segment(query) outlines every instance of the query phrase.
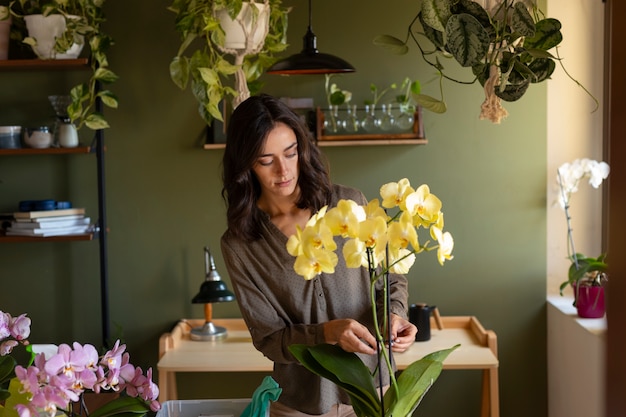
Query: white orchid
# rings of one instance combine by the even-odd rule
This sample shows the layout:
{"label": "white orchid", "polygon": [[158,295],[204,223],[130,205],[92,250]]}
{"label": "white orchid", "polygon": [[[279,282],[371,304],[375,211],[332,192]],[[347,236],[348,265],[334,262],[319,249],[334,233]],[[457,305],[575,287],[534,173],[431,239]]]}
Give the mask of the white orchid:
{"label": "white orchid", "polygon": [[562,209],[569,205],[572,194],[578,191],[578,186],[581,180],[585,178],[589,178],[589,183],[593,188],[597,188],[601,185],[602,181],[608,177],[610,170],[609,165],[605,162],[600,162],[586,158],[577,159],[570,163],[564,163],[558,168],[557,179],[557,183],[560,187],[560,192],[557,201]]}

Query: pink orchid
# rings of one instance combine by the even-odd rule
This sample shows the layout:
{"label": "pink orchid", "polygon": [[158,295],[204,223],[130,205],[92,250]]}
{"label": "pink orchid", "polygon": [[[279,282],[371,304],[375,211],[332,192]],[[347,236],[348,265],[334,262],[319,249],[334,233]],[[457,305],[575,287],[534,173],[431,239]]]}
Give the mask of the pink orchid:
{"label": "pink orchid", "polygon": [[0,344],[0,356],[4,356],[9,354],[12,352],[13,348],[19,344],[16,340],[6,340]]}
{"label": "pink orchid", "polygon": [[11,319],[11,316],[7,313],[0,311],[0,340],[2,340],[10,336],[9,324]]}
{"label": "pink orchid", "polygon": [[53,417],[58,410],[66,411],[71,403],[80,401],[83,392],[90,390],[96,393],[109,390],[123,392],[132,397],[138,397],[144,401],[146,408],[156,412],[162,407],[157,399],[159,394],[159,387],[152,382],[152,368],[144,376],[141,368],[133,366],[130,362],[130,355],[125,350],[126,346],[117,341],[114,347],[100,358],[95,348],[88,344],[84,345],[74,342],[72,347],[64,343],[57,348],[57,353],[48,359],[42,353],[35,356],[34,365],[27,368],[16,366],[16,375],[22,384],[25,392],[30,394],[29,404],[15,407],[20,417],[36,417],[46,413]]}
{"label": "pink orchid", "polygon": [[118,339],[112,349],[105,353],[100,363],[102,365],[110,369],[118,369],[122,364],[122,357],[126,349],[126,345],[120,345],[120,341]]}
{"label": "pink orchid", "polygon": [[30,335],[30,331],[31,319],[25,316],[27,314],[22,314],[17,317],[12,319],[10,323],[10,330],[11,334],[15,339],[19,341],[27,339]]}

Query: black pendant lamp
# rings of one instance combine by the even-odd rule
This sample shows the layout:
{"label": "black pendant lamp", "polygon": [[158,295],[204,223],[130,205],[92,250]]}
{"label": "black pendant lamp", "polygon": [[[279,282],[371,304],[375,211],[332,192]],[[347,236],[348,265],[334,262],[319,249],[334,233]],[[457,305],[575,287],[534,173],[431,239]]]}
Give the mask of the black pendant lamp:
{"label": "black pendant lamp", "polygon": [[318,52],[316,44],[316,37],[312,30],[312,13],[311,0],[309,0],[309,20],[307,32],[303,38],[303,48],[302,52],[293,55],[276,63],[265,72],[271,74],[292,75],[313,74],[320,74],[343,73],[354,72],[355,68],[350,64],[344,60],[336,56]]}

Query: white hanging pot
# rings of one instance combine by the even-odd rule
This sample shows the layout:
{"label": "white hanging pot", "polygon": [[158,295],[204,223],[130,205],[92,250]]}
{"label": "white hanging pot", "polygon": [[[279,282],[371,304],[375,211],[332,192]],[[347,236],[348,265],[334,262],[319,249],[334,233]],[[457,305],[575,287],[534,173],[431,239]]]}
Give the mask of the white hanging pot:
{"label": "white hanging pot", "polygon": [[[228,49],[253,51],[254,50],[260,50],[268,33],[270,10],[269,4],[243,1],[241,10],[235,20],[231,19],[226,9],[217,10],[215,13],[226,35],[224,47]],[[256,7],[258,11],[258,17],[256,23],[251,7]],[[246,42],[250,40],[249,44]]]}
{"label": "white hanging pot", "polygon": [[32,46],[34,53],[41,59],[74,59],[78,57],[84,45],[84,42],[78,43],[74,43],[72,47],[63,53],[55,52],[55,46],[56,38],[62,36],[66,29],[66,23],[63,15],[55,14],[44,16],[39,14],[24,16],[29,37],[34,38],[37,44]]}

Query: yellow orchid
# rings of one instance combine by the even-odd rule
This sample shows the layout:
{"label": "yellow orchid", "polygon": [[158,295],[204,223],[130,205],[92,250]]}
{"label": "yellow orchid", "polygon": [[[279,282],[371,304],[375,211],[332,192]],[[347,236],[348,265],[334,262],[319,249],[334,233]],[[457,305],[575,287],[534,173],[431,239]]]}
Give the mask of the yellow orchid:
{"label": "yellow orchid", "polygon": [[328,208],[327,204],[326,206],[324,206],[309,219],[306,224],[306,227],[317,225],[315,224],[325,217]]}
{"label": "yellow orchid", "polygon": [[416,259],[415,252],[402,248],[395,250],[389,250],[389,269],[391,273],[403,274],[407,274],[414,263]]}
{"label": "yellow orchid", "polygon": [[452,236],[449,232],[442,233],[442,230],[437,227],[432,227],[432,231],[436,237],[436,239],[439,244],[437,255],[439,263],[443,265],[444,261],[453,259],[451,253],[453,249],[454,243]]}
{"label": "yellow orchid", "polygon": [[307,253],[312,251],[312,249],[321,249],[325,248],[327,250],[334,251],[336,248],[336,244],[334,240],[332,231],[327,225],[325,221],[319,221],[313,226],[305,227],[301,234],[301,242],[302,252]]}
{"label": "yellow orchid", "polygon": [[382,244],[386,243],[387,224],[384,218],[376,217],[375,218],[367,219],[362,222],[359,229],[359,239],[365,243],[366,247],[373,248],[382,243]]}
{"label": "yellow orchid", "polygon": [[413,188],[410,186],[410,182],[406,177],[397,182],[393,182],[383,185],[380,189],[380,194],[383,199],[382,204],[383,208],[389,208],[400,207],[401,210],[406,210],[405,201],[406,197],[414,192]]}
{"label": "yellow orchid", "polygon": [[324,219],[325,224],[328,226],[334,235],[338,235],[344,237],[355,238],[358,234],[359,222],[365,219],[365,210],[355,202],[351,200],[345,200],[341,199],[338,203],[336,207],[329,210]]}
{"label": "yellow orchid", "polygon": [[370,218],[381,217],[387,220],[389,216],[387,215],[385,211],[380,205],[379,200],[375,198],[369,201],[365,208],[365,212],[366,218]]}
{"label": "yellow orchid", "polygon": [[442,212],[438,212],[437,219],[431,227],[430,234],[433,239],[437,240],[437,238],[435,234],[433,229],[436,228],[443,230],[444,228],[444,217]]}
{"label": "yellow orchid", "polygon": [[286,248],[288,252],[291,256],[297,257],[299,255],[303,253],[301,244],[301,240],[302,230],[299,225],[296,225],[296,234],[290,236],[287,243]]}
{"label": "yellow orchid", "polygon": [[437,220],[437,216],[441,209],[442,205],[441,201],[433,194],[431,194],[428,185],[423,184],[414,192],[408,195],[405,200],[406,210],[409,211],[414,218],[415,225],[419,227],[420,225],[426,227]]}
{"label": "yellow orchid", "polygon": [[402,212],[399,220],[390,224],[388,228],[389,242],[389,246],[392,248],[399,248],[406,249],[410,245],[415,251],[421,251],[419,245],[417,232],[413,224],[411,215],[407,212]]}
{"label": "yellow orchid", "polygon": [[361,266],[368,267],[368,261],[367,256],[366,247],[364,243],[358,239],[351,239],[344,245],[342,253],[344,257],[347,267],[352,268],[357,268]]}
{"label": "yellow orchid", "polygon": [[312,279],[322,273],[334,274],[334,269],[338,261],[337,255],[332,251],[316,248],[310,248],[310,250],[296,257],[294,265],[294,270],[306,280]]}
{"label": "yellow orchid", "polygon": [[[372,199],[364,207],[351,200],[340,200],[332,210],[325,207],[311,218],[304,229],[297,228],[295,234],[288,239],[287,249],[291,255],[296,257],[294,265],[295,272],[309,280],[322,273],[333,273],[337,264],[335,236],[346,238],[342,253],[347,268],[367,268],[370,279],[371,302],[377,341],[382,346],[384,342],[382,328],[391,321],[387,315],[383,323],[379,322],[377,307],[382,303],[381,311],[386,311],[388,301],[384,296],[382,300],[377,299],[374,286],[380,278],[389,295],[388,273],[407,274],[415,262],[418,253],[437,249],[437,259],[440,264],[452,259],[453,239],[449,232],[443,232],[444,218],[441,211],[442,203],[424,183],[415,191],[406,177],[397,182],[385,184],[379,189],[382,200]],[[390,395],[390,404],[385,402],[384,416],[390,416],[403,407],[409,410],[398,415],[410,415],[420,398],[415,396],[411,407],[399,398],[412,397],[414,384],[395,379],[389,351],[382,349],[379,354],[382,366],[386,365],[390,375],[390,388],[384,399]],[[319,346],[295,345],[289,348],[300,362],[321,376],[337,375],[335,368],[345,372],[345,367],[355,366],[359,359],[355,354],[349,363],[342,362],[341,357],[328,362],[328,366],[305,352],[316,350]],[[383,405],[377,393],[368,396],[372,403],[367,414],[363,409],[357,416],[376,415],[370,410],[382,410]],[[431,237],[438,243],[431,246],[430,241],[420,244],[418,234],[419,227],[429,228]],[[358,387],[349,377],[344,383],[351,387]],[[396,213],[389,215],[386,210],[397,208]],[[424,384],[432,384],[432,379],[426,379]],[[363,397],[350,397],[359,402]],[[370,371],[362,364],[365,373]],[[454,349],[446,350],[445,356]],[[361,384],[355,392],[363,388]]]}

